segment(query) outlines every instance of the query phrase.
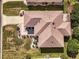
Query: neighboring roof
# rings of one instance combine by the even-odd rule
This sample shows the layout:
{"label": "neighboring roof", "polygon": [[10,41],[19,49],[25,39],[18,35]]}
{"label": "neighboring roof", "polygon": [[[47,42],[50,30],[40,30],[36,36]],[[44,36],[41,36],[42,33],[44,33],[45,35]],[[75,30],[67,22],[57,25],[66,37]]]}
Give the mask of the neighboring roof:
{"label": "neighboring roof", "polygon": [[62,2],[64,0],[25,0],[28,2]]}

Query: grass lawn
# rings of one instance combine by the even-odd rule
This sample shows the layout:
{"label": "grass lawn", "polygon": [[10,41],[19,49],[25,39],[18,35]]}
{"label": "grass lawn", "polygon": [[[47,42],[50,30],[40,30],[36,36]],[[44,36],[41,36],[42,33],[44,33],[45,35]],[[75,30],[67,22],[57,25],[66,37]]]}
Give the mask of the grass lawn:
{"label": "grass lawn", "polygon": [[64,11],[66,14],[67,10],[67,1],[69,0],[64,0]]}
{"label": "grass lawn", "polygon": [[[29,46],[30,48],[30,44],[29,40],[31,39],[28,38],[20,39],[16,36],[18,36],[17,33],[17,26],[15,25],[7,25],[3,27],[3,49],[2,47],[3,55],[2,53],[3,57],[2,55],[3,59],[22,59],[27,55],[26,51],[27,53],[27,48],[30,49]],[[26,48],[24,47],[27,43],[28,46]],[[29,41],[29,45],[28,43]],[[27,40],[28,40],[28,41],[27,42]]]}
{"label": "grass lawn", "polygon": [[25,51],[12,51],[8,50],[10,51],[4,51],[3,49],[3,59],[23,59],[26,55]]}
{"label": "grass lawn", "polygon": [[53,10],[63,10],[63,6],[51,6],[53,5],[45,6],[27,6],[22,2],[24,1],[14,1],[12,2],[8,2],[3,4],[3,13],[6,15],[10,16],[19,15],[19,11],[22,10],[27,10],[25,11],[30,10],[30,11],[33,10],[50,10],[48,11]]}
{"label": "grass lawn", "polygon": [[76,58],[77,59],[79,59],[79,53]]}

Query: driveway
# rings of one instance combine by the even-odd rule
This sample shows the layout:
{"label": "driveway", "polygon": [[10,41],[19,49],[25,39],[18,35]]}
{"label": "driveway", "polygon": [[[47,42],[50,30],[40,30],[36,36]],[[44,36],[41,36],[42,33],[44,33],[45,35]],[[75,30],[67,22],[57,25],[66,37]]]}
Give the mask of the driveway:
{"label": "driveway", "polygon": [[10,16],[2,15],[2,26],[3,26],[11,24],[23,24],[24,22],[24,17],[16,16]]}
{"label": "driveway", "polygon": [[23,35],[27,35],[27,33],[24,28],[24,17],[22,16],[23,17],[17,16],[10,16],[2,15],[2,26],[9,25],[11,24],[14,25],[18,24],[20,29],[20,34]]}

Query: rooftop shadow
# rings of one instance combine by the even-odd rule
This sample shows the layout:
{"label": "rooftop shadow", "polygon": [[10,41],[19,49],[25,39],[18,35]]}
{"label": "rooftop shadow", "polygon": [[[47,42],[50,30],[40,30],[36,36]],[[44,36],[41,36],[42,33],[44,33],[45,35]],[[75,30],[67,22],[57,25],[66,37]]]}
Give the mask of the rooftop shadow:
{"label": "rooftop shadow", "polygon": [[31,5],[27,7],[29,8],[27,9],[32,10],[63,10],[63,5],[53,5],[43,6],[37,5],[39,6],[33,6]]}
{"label": "rooftop shadow", "polygon": [[41,50],[41,53],[63,53],[64,52],[64,48],[60,47],[62,48],[43,48],[39,49]]}

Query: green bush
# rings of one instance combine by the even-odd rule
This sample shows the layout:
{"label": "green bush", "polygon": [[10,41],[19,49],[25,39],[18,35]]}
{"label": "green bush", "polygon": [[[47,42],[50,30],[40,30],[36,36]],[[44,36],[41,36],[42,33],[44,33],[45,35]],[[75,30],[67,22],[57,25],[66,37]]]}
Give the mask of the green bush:
{"label": "green bush", "polygon": [[15,45],[19,46],[23,44],[23,40],[18,38],[16,38],[15,40],[14,38]]}
{"label": "green bush", "polygon": [[78,47],[79,41],[75,39],[72,39],[68,41],[67,50],[68,56],[72,57],[73,58],[74,57],[75,58],[78,53],[78,49],[79,45]]}
{"label": "green bush", "polygon": [[75,39],[79,40],[79,27],[75,27],[74,29],[73,27],[73,38],[77,38]]}
{"label": "green bush", "polygon": [[72,5],[76,4],[77,0],[71,0],[69,1],[73,4]]}
{"label": "green bush", "polygon": [[74,9],[72,13],[71,12],[71,16],[72,22],[71,20],[72,24],[72,28],[77,27],[79,26],[79,4],[75,4],[74,7]]}

